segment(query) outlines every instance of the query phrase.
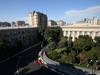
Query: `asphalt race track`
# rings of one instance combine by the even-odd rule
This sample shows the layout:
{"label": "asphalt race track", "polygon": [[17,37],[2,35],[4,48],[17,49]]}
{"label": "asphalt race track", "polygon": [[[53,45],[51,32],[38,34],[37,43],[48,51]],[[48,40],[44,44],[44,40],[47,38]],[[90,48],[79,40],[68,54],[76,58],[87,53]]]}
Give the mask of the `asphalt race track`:
{"label": "asphalt race track", "polygon": [[34,47],[18,55],[14,57],[12,57],[8,60],[2,63],[0,63],[0,75],[59,75],[59,74],[52,71],[44,67],[41,67],[38,63],[37,61],[38,57],[38,52],[41,50],[40,45],[38,45]]}

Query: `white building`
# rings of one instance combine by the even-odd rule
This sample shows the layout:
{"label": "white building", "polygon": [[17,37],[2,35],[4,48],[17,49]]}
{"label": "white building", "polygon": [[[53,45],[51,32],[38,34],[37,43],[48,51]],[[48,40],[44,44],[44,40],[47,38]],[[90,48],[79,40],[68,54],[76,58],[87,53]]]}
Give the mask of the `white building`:
{"label": "white building", "polygon": [[89,26],[91,24],[86,22],[86,21],[78,21],[72,24],[75,26]]}
{"label": "white building", "polygon": [[88,35],[92,37],[93,40],[96,36],[100,36],[100,25],[96,26],[75,26],[71,25],[73,26],[61,26],[63,33],[63,35],[68,37],[69,39],[71,36],[73,42],[76,38],[78,38],[79,35]]}

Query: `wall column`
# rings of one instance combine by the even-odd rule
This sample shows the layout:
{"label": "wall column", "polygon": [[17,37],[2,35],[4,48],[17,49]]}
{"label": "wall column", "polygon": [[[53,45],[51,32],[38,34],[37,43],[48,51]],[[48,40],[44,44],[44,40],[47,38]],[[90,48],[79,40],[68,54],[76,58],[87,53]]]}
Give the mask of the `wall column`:
{"label": "wall column", "polygon": [[93,39],[94,39],[96,35],[95,36],[96,32],[93,32],[92,40]]}
{"label": "wall column", "polygon": [[66,36],[66,31],[63,31],[63,35]]}
{"label": "wall column", "polygon": [[73,37],[72,41],[76,40],[75,39],[75,31],[73,31]]}

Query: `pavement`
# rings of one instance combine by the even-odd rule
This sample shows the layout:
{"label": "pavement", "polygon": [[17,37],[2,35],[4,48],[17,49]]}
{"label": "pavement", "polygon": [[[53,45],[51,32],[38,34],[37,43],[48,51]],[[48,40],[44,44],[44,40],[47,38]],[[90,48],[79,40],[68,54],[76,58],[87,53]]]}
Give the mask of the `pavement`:
{"label": "pavement", "polygon": [[0,63],[0,75],[59,75],[59,74],[52,71],[44,67],[41,67],[38,63],[37,61],[38,57],[38,52],[41,50],[40,45],[38,45],[34,47],[18,55],[14,57],[8,58],[10,59],[2,63]]}

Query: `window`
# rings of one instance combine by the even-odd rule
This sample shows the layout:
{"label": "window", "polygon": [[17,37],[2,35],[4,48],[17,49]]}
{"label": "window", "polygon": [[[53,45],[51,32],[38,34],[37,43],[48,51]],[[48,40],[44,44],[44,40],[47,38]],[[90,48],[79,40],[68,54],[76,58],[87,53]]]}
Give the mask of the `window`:
{"label": "window", "polygon": [[74,34],[72,33],[74,32],[70,31],[70,35]]}
{"label": "window", "polygon": [[82,35],[82,32],[80,30],[79,35]]}
{"label": "window", "polygon": [[68,35],[68,31],[66,31],[66,35]]}
{"label": "window", "polygon": [[77,35],[77,31],[75,31],[75,35]]}
{"label": "window", "polygon": [[90,36],[93,36],[93,32],[90,32]]}
{"label": "window", "polygon": [[84,32],[84,35],[87,35],[87,32]]}
{"label": "window", "polygon": [[98,36],[98,32],[97,33],[96,31],[95,36]]}

